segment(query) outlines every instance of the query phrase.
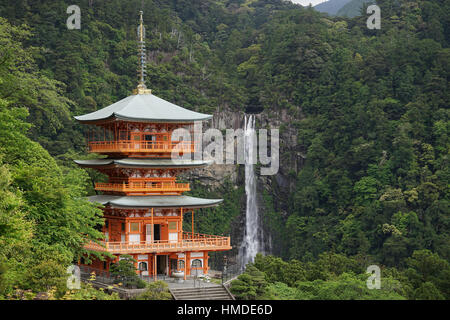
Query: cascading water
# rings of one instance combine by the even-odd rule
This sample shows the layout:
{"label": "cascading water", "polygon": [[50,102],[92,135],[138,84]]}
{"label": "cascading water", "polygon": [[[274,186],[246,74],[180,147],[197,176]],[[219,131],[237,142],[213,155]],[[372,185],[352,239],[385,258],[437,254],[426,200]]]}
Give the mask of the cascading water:
{"label": "cascading water", "polygon": [[245,181],[246,203],[246,222],[243,241],[242,242],[239,251],[240,263],[241,269],[244,269],[247,263],[252,262],[257,253],[261,250],[260,242],[261,243],[259,219],[256,197],[256,178],[254,170],[254,165],[256,162],[256,142],[255,119],[255,115],[245,116],[244,142],[245,150]]}

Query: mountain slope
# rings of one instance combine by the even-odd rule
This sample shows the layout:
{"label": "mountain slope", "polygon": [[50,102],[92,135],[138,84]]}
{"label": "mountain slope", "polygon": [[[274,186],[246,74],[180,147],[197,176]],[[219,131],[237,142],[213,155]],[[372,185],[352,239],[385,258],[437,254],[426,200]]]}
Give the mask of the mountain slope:
{"label": "mountain slope", "polygon": [[336,14],[337,16],[348,17],[350,18],[361,15],[361,8],[362,10],[364,4],[367,3],[375,3],[375,0],[352,0],[346,4],[341,8],[340,8]]}
{"label": "mountain slope", "polygon": [[[365,19],[326,19],[317,11],[272,0],[242,1],[148,1],[144,2],[148,52],[148,86],[160,97],[199,112],[221,112],[236,115],[237,122],[223,121],[228,128],[239,126],[246,106],[255,101],[265,110],[259,117],[258,127],[280,128],[280,171],[276,176],[259,178],[264,225],[270,232],[274,253],[287,259],[312,260],[329,249],[350,256],[362,254],[389,266],[403,266],[414,250],[427,248],[449,259],[448,212],[448,119],[450,60],[448,45],[447,1],[415,1],[415,6],[397,8],[386,1],[379,1],[384,16],[383,27],[379,32],[367,29]],[[0,14],[16,25],[28,22],[36,35],[29,42],[47,50],[37,57],[37,65],[43,73],[65,84],[61,89],[76,105],[70,107],[71,115],[77,115],[103,107],[126,96],[136,84],[135,72],[137,63],[135,26],[142,1],[132,0],[85,1],[80,4],[83,16],[81,31],[66,30],[64,1],[40,2],[30,8],[27,0],[8,0],[0,4]],[[198,232],[218,234],[231,232],[241,224],[231,222],[241,211],[237,181],[219,195],[230,201],[218,208],[205,210],[195,221]],[[199,182],[195,181],[195,196],[214,197],[210,182],[199,192]],[[59,139],[59,131],[36,131],[36,138]],[[0,86],[1,98],[15,92],[4,81]],[[37,116],[29,120],[36,122],[36,129],[45,128],[47,119]],[[68,149],[58,148],[53,154],[62,155]],[[82,129],[74,125],[72,133],[80,133]],[[28,102],[30,112],[37,106]]]}
{"label": "mountain slope", "polygon": [[316,10],[320,12],[327,13],[330,15],[336,15],[337,12],[351,0],[329,0],[329,1],[321,3],[313,7]]}

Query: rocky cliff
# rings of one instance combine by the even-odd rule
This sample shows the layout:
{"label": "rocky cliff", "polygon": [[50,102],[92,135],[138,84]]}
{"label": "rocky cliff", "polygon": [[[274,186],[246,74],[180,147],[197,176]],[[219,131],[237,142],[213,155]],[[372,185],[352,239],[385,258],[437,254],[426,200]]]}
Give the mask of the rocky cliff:
{"label": "rocky cliff", "polygon": [[[294,178],[302,166],[305,158],[297,139],[297,130],[295,126],[295,118],[285,110],[278,113],[265,110],[263,112],[256,114],[256,129],[279,129],[279,155],[279,171],[274,175],[262,176],[257,164],[257,194],[258,208],[262,223],[265,253],[275,253],[279,251],[278,235],[273,234],[273,229],[266,218],[267,206],[267,197],[272,202],[270,210],[274,210],[283,220],[288,216],[287,200],[290,194],[295,188]],[[213,164],[205,168],[189,171],[183,177],[211,190],[216,190],[221,187],[225,180],[230,180],[235,188],[245,185],[245,176],[244,165],[240,164],[232,164]],[[203,126],[203,132],[211,126],[225,133],[225,129],[243,129],[245,113],[223,109],[214,113],[214,117],[210,123]],[[231,229],[232,244],[235,249],[239,248],[243,237],[245,222],[245,196],[244,199],[236,199],[240,204],[240,214],[234,221],[230,221]],[[233,254],[238,253],[234,249]],[[226,140],[224,135],[224,145]]]}

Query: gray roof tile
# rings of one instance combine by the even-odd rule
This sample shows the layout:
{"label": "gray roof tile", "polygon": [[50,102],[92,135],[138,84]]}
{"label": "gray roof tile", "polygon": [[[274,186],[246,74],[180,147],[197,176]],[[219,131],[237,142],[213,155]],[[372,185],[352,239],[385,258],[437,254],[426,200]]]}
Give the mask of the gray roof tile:
{"label": "gray roof tile", "polygon": [[212,161],[192,160],[182,160],[160,159],[144,159],[126,158],[124,159],[101,159],[79,160],[74,160],[74,162],[83,167],[92,167],[109,165],[113,164],[119,167],[126,167],[159,168],[163,167],[170,168],[182,168],[197,167],[209,165],[213,162]]}
{"label": "gray roof tile", "polygon": [[107,107],[85,115],[75,116],[75,119],[81,122],[86,122],[104,120],[111,118],[115,118],[128,121],[151,122],[189,122],[205,120],[212,118],[212,115],[205,114],[196,112],[183,108],[158,97],[152,94],[139,94],[135,95],[129,96]]}
{"label": "gray roof tile", "polygon": [[88,198],[89,201],[94,202],[98,202],[104,205],[110,205],[117,208],[139,208],[146,207],[150,208],[153,207],[168,208],[172,207],[195,208],[209,207],[216,206],[224,200],[222,199],[209,199],[199,198],[181,195],[151,196],[125,196],[103,195],[96,195]]}

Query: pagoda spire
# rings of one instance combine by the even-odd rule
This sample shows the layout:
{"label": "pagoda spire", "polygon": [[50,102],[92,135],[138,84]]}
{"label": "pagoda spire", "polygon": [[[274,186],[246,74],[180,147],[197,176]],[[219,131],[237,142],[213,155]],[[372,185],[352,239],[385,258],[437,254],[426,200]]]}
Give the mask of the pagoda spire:
{"label": "pagoda spire", "polygon": [[137,87],[133,92],[135,94],[151,94],[151,90],[147,88],[145,84],[146,68],[146,59],[145,36],[145,28],[143,24],[143,11],[140,11],[140,23],[137,29],[138,45],[139,67],[138,66],[139,83]]}

